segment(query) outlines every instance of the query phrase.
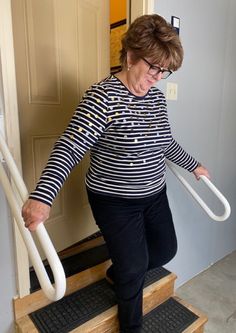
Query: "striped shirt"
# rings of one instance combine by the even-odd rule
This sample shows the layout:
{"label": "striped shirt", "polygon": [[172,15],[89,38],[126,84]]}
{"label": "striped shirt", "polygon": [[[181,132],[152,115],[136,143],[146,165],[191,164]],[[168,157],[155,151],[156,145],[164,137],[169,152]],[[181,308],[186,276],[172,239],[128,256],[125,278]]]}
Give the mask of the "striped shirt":
{"label": "striped shirt", "polygon": [[114,76],[110,76],[98,83],[91,86],[85,93],[68,126],[55,145],[35,190],[30,194],[30,198],[38,200],[51,205],[58,192],[74,166],[78,164],[89,149],[90,151],[90,166],[86,176],[86,185],[91,191],[102,194],[130,198],[141,198],[157,193],[165,186],[165,177],[166,173],[165,158],[192,172],[197,166],[197,161],[191,156],[173,139],[167,114],[166,101],[162,92],[155,87],[151,88],[145,96],[134,96],[119,79]]}

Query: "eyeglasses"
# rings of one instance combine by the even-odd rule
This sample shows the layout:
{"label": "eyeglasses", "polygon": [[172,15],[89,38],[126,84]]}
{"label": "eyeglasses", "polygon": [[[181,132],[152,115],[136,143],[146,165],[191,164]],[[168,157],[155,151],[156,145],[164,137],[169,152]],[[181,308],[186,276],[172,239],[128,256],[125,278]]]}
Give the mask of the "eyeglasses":
{"label": "eyeglasses", "polygon": [[162,79],[166,79],[167,78],[173,73],[173,71],[165,69],[159,66],[151,64],[151,63],[144,58],[140,58],[145,62],[147,63],[145,64],[149,65],[149,68],[148,73],[153,76],[155,76],[159,74],[160,73],[162,73]]}

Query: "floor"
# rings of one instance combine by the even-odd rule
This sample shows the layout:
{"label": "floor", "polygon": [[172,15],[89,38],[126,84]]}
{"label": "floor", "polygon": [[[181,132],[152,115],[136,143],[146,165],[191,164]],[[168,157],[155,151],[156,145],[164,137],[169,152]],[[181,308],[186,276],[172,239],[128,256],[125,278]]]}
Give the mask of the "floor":
{"label": "floor", "polygon": [[206,325],[204,333],[236,333],[236,251],[235,251],[206,270],[176,290],[176,294],[198,308],[198,309],[202,311],[207,315],[209,319]]}

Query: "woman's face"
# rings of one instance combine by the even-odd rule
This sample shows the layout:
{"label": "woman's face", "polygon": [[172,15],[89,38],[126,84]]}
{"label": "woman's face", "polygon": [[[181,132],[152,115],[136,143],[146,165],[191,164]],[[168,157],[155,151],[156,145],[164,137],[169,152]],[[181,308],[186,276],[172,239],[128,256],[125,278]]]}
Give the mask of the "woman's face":
{"label": "woman's face", "polygon": [[[152,75],[149,70],[150,66],[145,60],[150,60],[148,59],[139,59],[137,62],[133,63],[129,54],[127,54],[127,63],[130,68],[127,73],[128,82],[132,89],[134,93],[135,94],[142,96],[140,95],[145,95],[152,86],[160,80],[162,79],[162,72]],[[158,66],[159,68],[158,64],[152,64]]]}

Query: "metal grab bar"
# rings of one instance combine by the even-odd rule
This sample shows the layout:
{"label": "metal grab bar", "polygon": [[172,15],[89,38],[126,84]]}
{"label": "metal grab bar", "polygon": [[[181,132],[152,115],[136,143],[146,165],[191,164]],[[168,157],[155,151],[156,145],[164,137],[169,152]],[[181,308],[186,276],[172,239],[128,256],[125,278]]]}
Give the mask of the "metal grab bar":
{"label": "metal grab bar", "polygon": [[[35,232],[43,249],[50,266],[53,273],[55,284],[55,288],[51,283],[31,234],[28,229],[25,228],[23,218],[22,220],[20,204],[16,198],[9,180],[1,162],[0,164],[0,179],[7,199],[17,223],[19,229],[27,249],[28,253],[42,289],[47,297],[49,299],[53,301],[59,300],[64,296],[66,289],[66,279],[64,270],[53,245],[42,222],[37,228]],[[22,201],[23,203],[28,197],[28,192],[14,160],[0,132],[0,148],[8,167],[13,180],[17,188]]]}
{"label": "metal grab bar", "polygon": [[210,189],[218,198],[222,203],[224,207],[225,211],[224,212],[221,216],[215,215],[212,211],[197,193],[184,178],[180,175],[175,167],[172,162],[166,161],[166,165],[167,164],[169,168],[173,173],[180,181],[190,193],[193,197],[203,209],[209,216],[211,218],[216,221],[225,221],[230,216],[231,210],[230,206],[227,200],[223,195],[215,186],[206,176],[200,176],[200,177],[206,184]]}

